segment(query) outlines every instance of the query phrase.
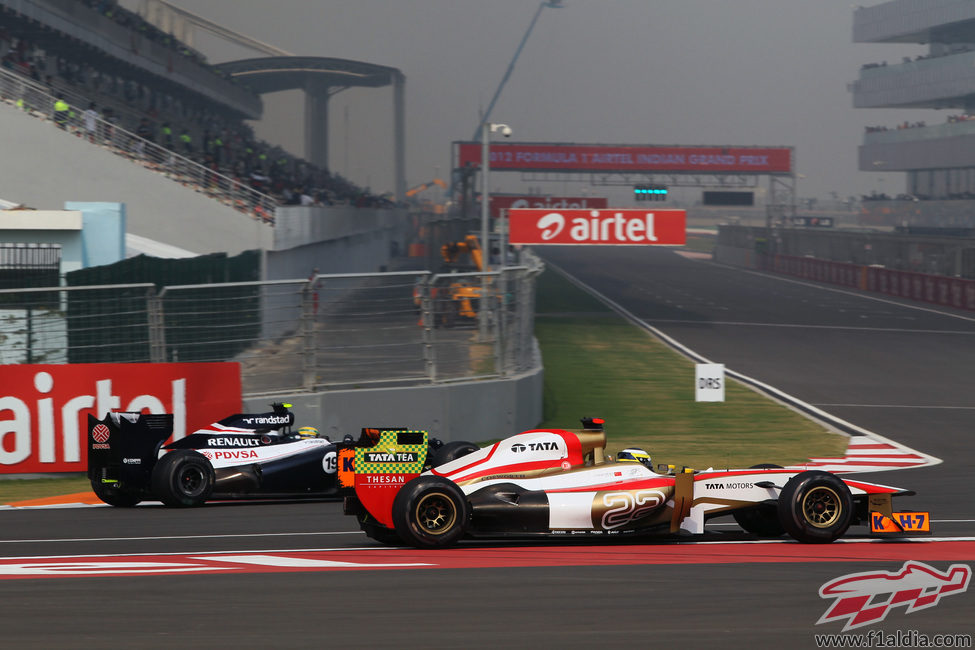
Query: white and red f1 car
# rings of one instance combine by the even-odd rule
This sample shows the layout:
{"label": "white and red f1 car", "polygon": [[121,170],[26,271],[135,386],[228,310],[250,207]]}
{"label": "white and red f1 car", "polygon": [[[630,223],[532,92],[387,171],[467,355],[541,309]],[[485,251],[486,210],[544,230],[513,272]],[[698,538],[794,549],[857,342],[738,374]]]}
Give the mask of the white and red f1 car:
{"label": "white and red f1 car", "polygon": [[604,457],[606,438],[600,419],[584,419],[581,432],[555,429],[527,431],[425,470],[426,432],[382,430],[379,437],[339,446],[338,482],[347,489],[344,512],[355,516],[366,534],[383,543],[433,547],[449,547],[465,537],[558,536],[598,536],[703,533],[707,519],[730,514],[744,530],[762,537],[786,534],[803,543],[833,542],[855,523],[869,523],[871,534],[930,533],[928,513],[893,513],[892,497],[914,494],[903,489],[860,481],[817,470],[800,471],[765,465],[749,469],[657,471],[638,462],[608,462]]}

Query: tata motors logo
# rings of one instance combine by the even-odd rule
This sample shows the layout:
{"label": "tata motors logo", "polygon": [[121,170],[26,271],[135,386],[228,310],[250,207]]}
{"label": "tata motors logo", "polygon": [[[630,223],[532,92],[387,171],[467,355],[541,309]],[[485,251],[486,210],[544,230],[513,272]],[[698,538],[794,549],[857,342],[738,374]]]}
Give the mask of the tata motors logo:
{"label": "tata motors logo", "polygon": [[686,238],[686,213],[682,210],[645,210],[625,209],[579,210],[511,209],[509,213],[510,239],[511,244],[640,245],[684,245]]}
{"label": "tata motors logo", "polygon": [[822,599],[836,599],[818,621],[817,625],[837,621],[845,621],[843,631],[878,623],[884,620],[893,608],[904,607],[907,614],[938,605],[942,597],[960,594],[967,590],[971,577],[971,567],[963,564],[952,564],[945,573],[918,561],[907,561],[897,572],[873,571],[845,575],[823,584],[818,592]]}

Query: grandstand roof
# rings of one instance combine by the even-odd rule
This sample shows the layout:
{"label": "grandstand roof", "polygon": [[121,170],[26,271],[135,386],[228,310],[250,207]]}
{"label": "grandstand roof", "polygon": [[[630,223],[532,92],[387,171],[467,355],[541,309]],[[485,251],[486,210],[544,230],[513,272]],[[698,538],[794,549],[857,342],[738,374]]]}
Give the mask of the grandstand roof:
{"label": "grandstand roof", "polygon": [[246,59],[221,63],[217,67],[248,86],[255,92],[259,94],[306,88],[308,82],[315,82],[321,85],[349,87],[355,86],[380,87],[392,84],[395,77],[402,74],[398,69],[364,62],[333,58],[300,56],[277,56]]}

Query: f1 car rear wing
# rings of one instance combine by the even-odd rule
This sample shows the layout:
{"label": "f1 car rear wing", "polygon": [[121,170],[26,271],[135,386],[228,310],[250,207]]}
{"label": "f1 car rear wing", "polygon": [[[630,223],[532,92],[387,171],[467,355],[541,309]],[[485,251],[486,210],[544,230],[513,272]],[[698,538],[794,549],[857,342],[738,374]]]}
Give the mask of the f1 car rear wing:
{"label": "f1 car rear wing", "polygon": [[392,503],[400,487],[423,472],[428,457],[428,432],[402,429],[363,429],[358,441],[340,443],[338,453],[338,479],[340,487],[353,490],[360,503],[380,523],[392,529]]}
{"label": "f1 car rear wing", "polygon": [[229,427],[253,430],[260,433],[276,430],[287,429],[294,425],[295,415],[290,410],[291,405],[284,403],[273,403],[271,412],[255,414],[236,414],[223,418],[214,424]]}
{"label": "f1 car rear wing", "polygon": [[88,414],[88,476],[90,480],[115,483],[122,482],[131,485],[147,484],[161,446],[173,434],[174,414],[152,414],[121,412],[110,412],[101,420]]}

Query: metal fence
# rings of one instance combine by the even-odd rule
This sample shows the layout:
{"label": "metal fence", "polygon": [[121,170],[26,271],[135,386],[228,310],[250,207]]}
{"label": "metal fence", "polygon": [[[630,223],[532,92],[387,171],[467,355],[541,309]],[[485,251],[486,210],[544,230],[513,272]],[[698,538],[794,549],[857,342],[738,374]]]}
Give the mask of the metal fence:
{"label": "metal fence", "polygon": [[245,395],[376,386],[413,385],[509,376],[534,368],[539,361],[533,344],[534,284],[541,267],[538,263],[491,272],[436,275],[428,272],[320,275],[308,279],[157,287],[151,284],[0,290],[0,364],[30,363],[239,361]]}
{"label": "metal fence", "polygon": [[0,68],[0,100],[13,104],[33,116],[50,120],[64,130],[90,140],[93,145],[98,145],[162,174],[174,181],[193,188],[228,206],[268,223],[273,223],[277,204],[275,199],[251,188],[244,180],[223,174],[178,153],[140,137],[112,122],[96,117],[94,131],[89,132],[86,127],[84,111],[89,101],[80,95],[66,91],[62,95],[71,108],[66,115],[59,116],[53,111],[56,98],[47,86],[22,76]]}

